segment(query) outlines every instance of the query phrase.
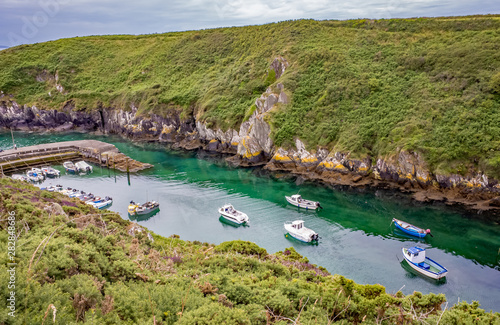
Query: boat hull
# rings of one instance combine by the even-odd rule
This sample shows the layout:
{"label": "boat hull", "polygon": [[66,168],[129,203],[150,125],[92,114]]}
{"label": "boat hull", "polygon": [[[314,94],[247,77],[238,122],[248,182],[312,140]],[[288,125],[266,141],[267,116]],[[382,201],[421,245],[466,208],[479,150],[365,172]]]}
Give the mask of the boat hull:
{"label": "boat hull", "polygon": [[288,238],[288,236],[292,237],[294,239],[304,243],[311,243],[313,242],[312,240],[308,240],[301,237],[303,236],[299,236],[292,234],[294,233],[287,232],[285,235],[286,238]]}
{"label": "boat hull", "polygon": [[223,210],[219,209],[219,212],[222,218],[223,218],[227,221],[238,225],[241,225],[248,222],[248,218],[245,214],[241,219],[237,219],[233,216],[229,214],[226,214]]}
{"label": "boat hull", "polygon": [[317,235],[315,232],[310,229],[305,227],[301,229],[302,231],[296,230],[298,229],[293,228],[291,224],[286,223],[285,222],[284,227],[287,232],[287,234],[285,234],[285,238],[288,235],[297,240],[306,243],[310,243],[319,241],[317,239],[313,239],[312,235]]}
{"label": "boat hull", "polygon": [[300,208],[302,208],[308,210],[314,210],[318,209],[318,206],[316,204],[316,202],[304,200],[304,202],[300,202],[294,201],[291,197],[285,196],[286,199],[288,203],[289,203]]}
{"label": "boat hull", "polygon": [[[409,265],[411,267],[416,271],[420,273],[421,274],[436,280],[440,279],[446,276],[448,272],[447,269],[442,266],[438,263],[431,259],[427,257],[425,259],[425,263],[430,266],[429,270],[426,269],[421,266],[410,261],[405,248],[402,249],[402,250],[404,258]],[[439,272],[434,272],[433,270],[437,270]]]}
{"label": "boat hull", "polygon": [[135,211],[135,215],[146,215],[159,210],[159,206],[157,206],[155,207],[150,209],[140,210],[142,211],[137,210]]}
{"label": "boat hull", "polygon": [[228,222],[235,225],[241,225],[246,223],[248,221],[238,221],[236,220],[221,214],[221,218],[226,222]]}
{"label": "boat hull", "polygon": [[425,230],[422,229],[408,223],[401,221],[397,219],[393,219],[396,228],[404,232],[405,233],[415,237],[422,238],[426,237],[427,234],[426,234]]}

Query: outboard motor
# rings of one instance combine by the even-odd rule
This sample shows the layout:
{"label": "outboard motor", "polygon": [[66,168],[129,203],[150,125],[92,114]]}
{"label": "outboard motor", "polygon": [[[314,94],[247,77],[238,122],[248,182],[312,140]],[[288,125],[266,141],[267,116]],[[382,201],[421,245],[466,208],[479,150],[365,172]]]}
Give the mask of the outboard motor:
{"label": "outboard motor", "polygon": [[317,203],[316,201],[316,206],[321,209],[323,209],[323,208],[318,201]]}

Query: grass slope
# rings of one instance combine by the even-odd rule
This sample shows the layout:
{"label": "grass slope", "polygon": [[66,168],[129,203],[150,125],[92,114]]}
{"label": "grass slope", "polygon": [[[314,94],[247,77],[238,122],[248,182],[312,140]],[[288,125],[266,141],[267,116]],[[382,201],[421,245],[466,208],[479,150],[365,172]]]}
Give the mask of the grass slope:
{"label": "grass slope", "polygon": [[[252,104],[269,85],[282,82],[292,101],[274,110],[271,120],[274,141],[281,146],[292,146],[294,137],[301,138],[311,150],[319,146],[345,151],[351,151],[354,157],[368,155],[375,157],[393,154],[398,148],[417,151],[423,154],[433,172],[466,174],[470,168],[487,172],[491,176],[500,177],[500,16],[487,16],[405,19],[329,21],[298,20],[265,25],[138,36],[98,36],[67,39],[6,49],[0,53],[0,90],[10,94],[21,104],[32,104],[45,108],[60,108],[69,101],[78,108],[116,107],[128,109],[132,103],[143,113],[151,111],[165,115],[174,110],[180,112],[184,118],[194,115],[212,127],[236,128],[252,109]],[[277,55],[282,55],[291,65],[278,81],[268,71],[269,65]],[[65,90],[61,93],[56,90],[56,84],[61,84]]]}
{"label": "grass slope", "polygon": [[0,308],[0,324],[154,324],[287,324],[294,320],[298,324],[341,324],[362,322],[368,324],[419,324],[423,321],[432,324],[499,324],[500,314],[484,312],[476,301],[472,304],[462,303],[444,311],[439,308],[445,300],[444,295],[414,293],[408,296],[387,294],[384,287],[377,285],[359,285],[340,275],[329,275],[326,270],[310,263],[292,248],[270,255],[265,250],[250,242],[238,241],[225,242],[217,246],[207,243],[182,241],[176,236],[165,238],[153,234],[154,241],[150,240],[145,229],[133,231],[134,224],[121,218],[116,213],[99,211],[61,194],[42,191],[31,185],[8,179],[0,179],[0,244],[8,248],[8,214],[15,214],[17,240],[14,261],[10,260],[6,248],[0,252],[0,281],[4,284],[10,283],[9,263],[16,262],[14,289],[2,284],[0,296],[4,303],[15,291],[16,305],[15,318],[9,315],[5,303]]}

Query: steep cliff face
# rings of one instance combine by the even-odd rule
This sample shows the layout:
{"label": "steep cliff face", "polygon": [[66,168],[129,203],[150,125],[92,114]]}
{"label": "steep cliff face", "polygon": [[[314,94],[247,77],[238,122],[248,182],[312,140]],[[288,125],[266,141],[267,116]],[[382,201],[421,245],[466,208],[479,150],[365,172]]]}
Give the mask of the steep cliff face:
{"label": "steep cliff face", "polygon": [[[239,131],[231,129],[225,132],[218,130],[216,131],[206,128],[205,123],[197,122],[197,129],[199,134],[200,140],[207,144],[204,147],[210,151],[217,151],[237,154],[229,160],[236,164],[246,166],[265,165],[274,154],[274,146],[271,136],[271,128],[267,120],[269,113],[276,105],[288,103],[288,97],[285,92],[283,84],[277,83],[274,90],[270,87],[254,102],[255,108],[249,119],[241,124]],[[283,74],[288,66],[288,62],[281,56],[274,59],[270,66],[270,70],[274,75],[278,80]]]}
{"label": "steep cliff face", "polygon": [[[491,206],[500,207],[500,186],[497,180],[490,179],[482,173],[467,176],[455,175],[436,175],[431,172],[420,153],[401,150],[385,157],[375,157],[353,158],[349,152],[342,152],[320,148],[308,151],[305,144],[299,139],[295,139],[295,149],[276,147],[271,139],[270,112],[289,102],[289,98],[283,84],[278,81],[285,72],[289,63],[282,57],[276,57],[270,65],[269,70],[278,82],[272,87],[268,87],[262,95],[255,100],[253,111],[249,118],[241,124],[239,130],[231,129],[225,131],[208,128],[206,124],[193,118],[181,119],[178,112],[173,111],[165,116],[154,114],[139,114],[137,107],[132,105],[127,109],[100,108],[96,110],[76,110],[71,101],[67,102],[61,110],[44,110],[34,106],[20,106],[4,93],[0,93],[0,126],[25,131],[95,131],[122,135],[132,139],[163,142],[189,150],[198,149],[234,155],[227,159],[238,166],[256,166],[260,165],[269,170],[282,170],[296,173],[311,179],[319,179],[327,183],[354,186],[373,186],[392,187],[420,193],[416,198],[422,200],[448,200],[457,202],[472,201],[484,201],[476,207],[485,209]],[[37,78],[57,83],[59,77],[41,73]]]}

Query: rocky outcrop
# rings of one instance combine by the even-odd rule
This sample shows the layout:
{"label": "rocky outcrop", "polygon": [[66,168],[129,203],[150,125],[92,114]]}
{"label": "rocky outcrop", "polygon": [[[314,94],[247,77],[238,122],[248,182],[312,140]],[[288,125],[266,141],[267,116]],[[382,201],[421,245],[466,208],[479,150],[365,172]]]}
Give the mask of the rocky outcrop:
{"label": "rocky outcrop", "polygon": [[[279,80],[289,65],[283,57],[276,57],[269,66],[269,73],[273,73],[277,82],[263,93],[248,110],[249,118],[240,125],[239,130],[231,129],[225,130],[209,128],[203,121],[198,121],[194,118],[180,119],[180,112],[172,111],[164,116],[153,114],[139,114],[138,109],[133,104],[123,110],[106,107],[90,110],[77,110],[71,101],[67,102],[61,110],[44,110],[34,106],[20,106],[8,95],[0,91],[0,126],[25,131],[95,131],[118,134],[137,140],[157,141],[170,144],[174,147],[190,150],[199,149],[233,155],[227,160],[239,166],[256,166],[260,165],[269,170],[282,170],[301,175],[302,179],[320,180],[327,183],[354,186],[392,187],[409,192],[414,192],[417,199],[424,201],[433,200],[461,202],[483,202],[480,209],[497,209],[500,205],[500,186],[497,180],[490,179],[483,172],[467,176],[434,174],[418,152],[399,150],[394,154],[383,157],[354,157],[348,152],[318,148],[311,150],[299,139],[295,139],[295,148],[276,148],[271,138],[271,128],[268,122],[270,112],[289,102],[289,95]],[[43,70],[36,78],[39,82],[52,82],[60,92],[64,91],[62,84],[59,88],[57,71],[54,76]]]}
{"label": "rocky outcrop", "polygon": [[[210,151],[216,151],[237,154],[228,161],[241,166],[250,166],[263,165],[267,163],[274,153],[274,146],[271,136],[271,126],[267,123],[266,118],[271,110],[278,105],[288,103],[288,99],[283,84],[277,83],[274,89],[270,87],[256,100],[253,107],[249,108],[253,111],[249,119],[241,124],[239,131],[231,129],[225,132],[218,130],[216,131],[206,128],[205,123],[197,122],[197,129],[201,140],[206,143],[205,148]],[[288,66],[287,61],[282,57],[278,57],[271,63],[270,68],[274,73],[276,79],[282,76]]]}

